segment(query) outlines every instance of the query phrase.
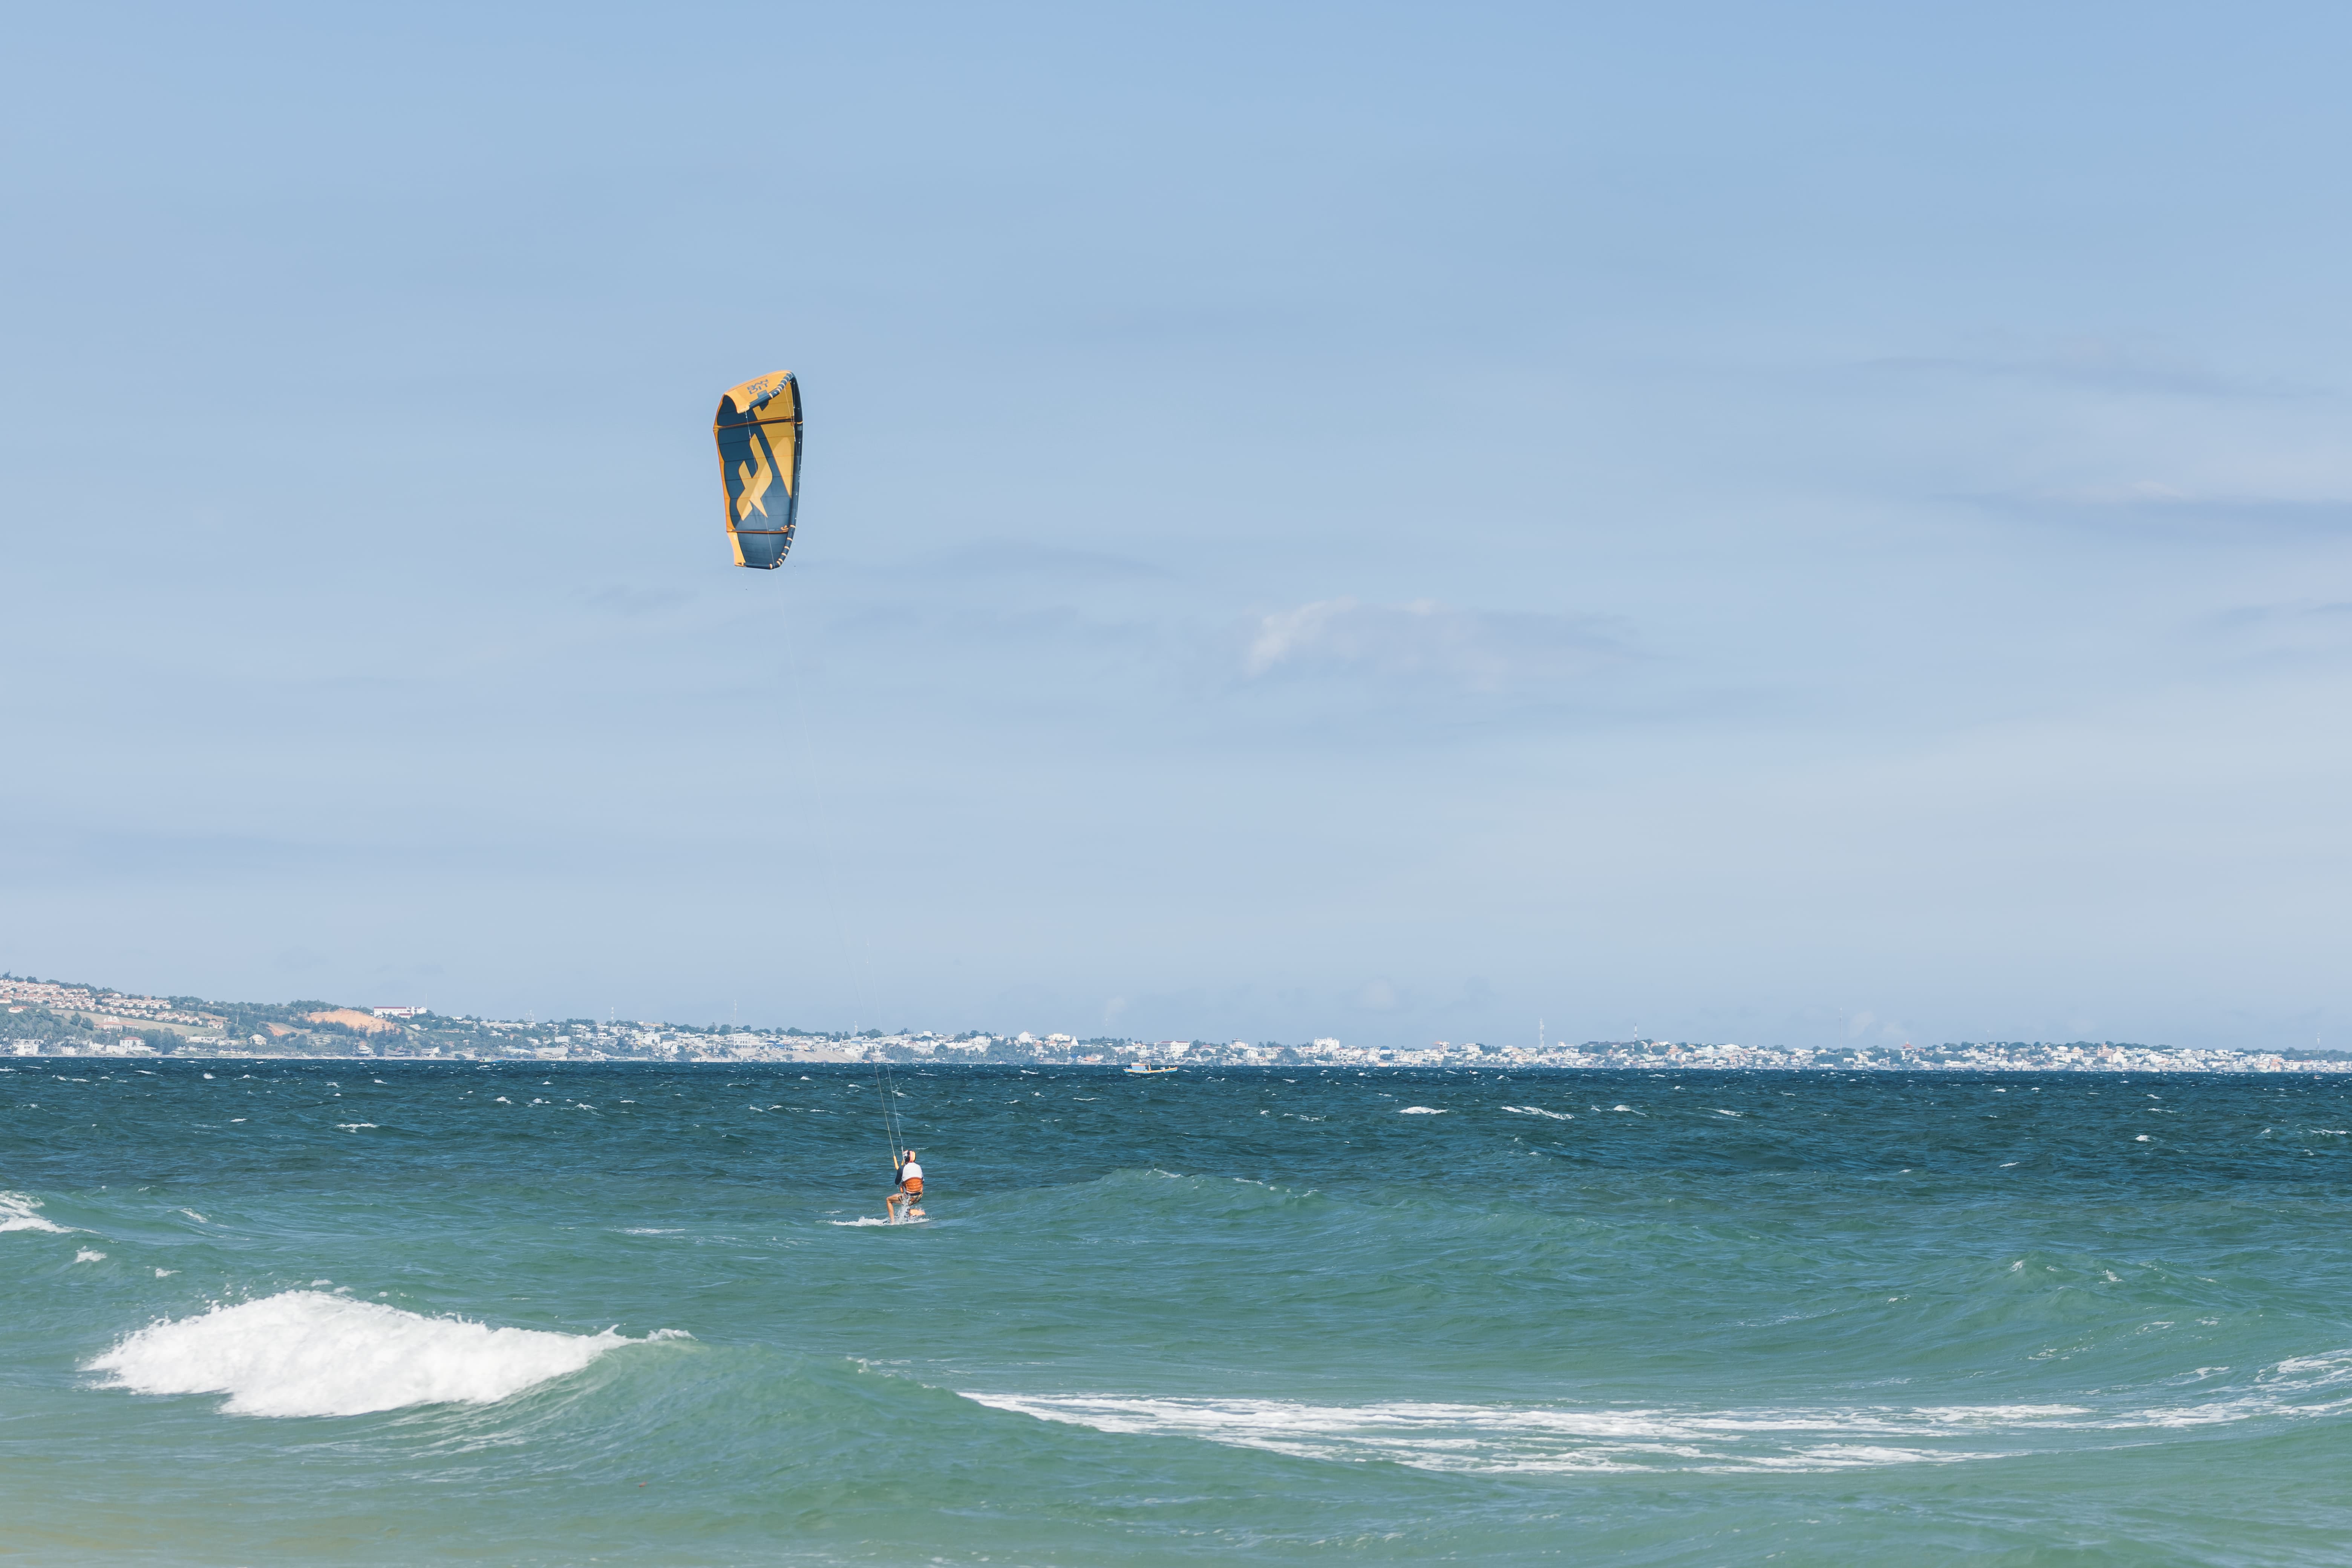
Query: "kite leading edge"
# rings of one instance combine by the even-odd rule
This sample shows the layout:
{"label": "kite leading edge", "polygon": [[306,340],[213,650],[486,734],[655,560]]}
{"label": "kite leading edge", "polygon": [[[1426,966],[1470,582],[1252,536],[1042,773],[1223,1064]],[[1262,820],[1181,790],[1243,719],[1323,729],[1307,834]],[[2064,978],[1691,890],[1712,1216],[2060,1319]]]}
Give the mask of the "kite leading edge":
{"label": "kite leading edge", "polygon": [[772,570],[781,565],[792,544],[800,484],[803,411],[798,385],[791,372],[779,372],[746,382],[723,394],[713,426],[722,473],[730,541],[737,565]]}

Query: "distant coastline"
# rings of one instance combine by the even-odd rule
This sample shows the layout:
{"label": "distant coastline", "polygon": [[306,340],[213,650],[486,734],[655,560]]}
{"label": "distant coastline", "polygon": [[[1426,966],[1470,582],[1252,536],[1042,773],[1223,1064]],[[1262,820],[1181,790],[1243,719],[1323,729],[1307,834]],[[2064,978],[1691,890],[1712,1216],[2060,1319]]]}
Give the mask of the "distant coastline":
{"label": "distant coastline", "polygon": [[191,996],[152,997],[87,984],[0,974],[0,1058],[174,1058],[236,1060],[385,1060],[844,1064],[874,1062],[1122,1066],[1145,1061],[1187,1067],[1501,1068],[1622,1069],[2260,1073],[2352,1071],[2352,1056],[2321,1051],[2244,1051],[2108,1042],[1971,1042],[1828,1049],[1654,1040],[1509,1046],[1438,1040],[1423,1048],[1352,1047],[1331,1037],[1299,1043],[1076,1037],[1066,1034],[805,1029],[586,1019],[500,1021],[409,1005],[357,1006],[315,999],[278,1004],[219,1003]]}

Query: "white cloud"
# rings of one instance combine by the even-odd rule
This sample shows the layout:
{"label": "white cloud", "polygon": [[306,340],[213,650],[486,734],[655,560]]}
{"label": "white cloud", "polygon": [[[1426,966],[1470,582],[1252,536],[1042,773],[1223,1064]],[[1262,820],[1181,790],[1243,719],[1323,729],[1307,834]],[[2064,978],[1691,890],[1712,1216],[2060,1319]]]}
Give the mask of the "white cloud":
{"label": "white cloud", "polygon": [[1309,603],[1261,616],[1248,626],[1241,667],[1244,679],[1255,680],[1284,673],[1355,674],[1390,680],[1425,681],[1483,692],[1550,685],[1581,677],[1626,658],[1625,650],[1597,618],[1529,613],[1464,610],[1423,599],[1401,605],[1368,605],[1344,597]]}

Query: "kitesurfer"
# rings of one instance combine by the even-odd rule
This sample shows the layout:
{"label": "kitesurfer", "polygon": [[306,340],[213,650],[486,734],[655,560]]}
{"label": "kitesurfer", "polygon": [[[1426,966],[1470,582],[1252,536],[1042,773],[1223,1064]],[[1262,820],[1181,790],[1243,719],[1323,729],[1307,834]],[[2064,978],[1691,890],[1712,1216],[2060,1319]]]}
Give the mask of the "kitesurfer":
{"label": "kitesurfer", "polygon": [[[902,1217],[919,1217],[921,1213],[919,1205],[923,1192],[923,1172],[917,1159],[917,1152],[906,1149],[897,1160],[898,1190],[888,1195],[886,1204],[894,1224]],[[902,1205],[905,1211],[904,1216],[900,1213]]]}

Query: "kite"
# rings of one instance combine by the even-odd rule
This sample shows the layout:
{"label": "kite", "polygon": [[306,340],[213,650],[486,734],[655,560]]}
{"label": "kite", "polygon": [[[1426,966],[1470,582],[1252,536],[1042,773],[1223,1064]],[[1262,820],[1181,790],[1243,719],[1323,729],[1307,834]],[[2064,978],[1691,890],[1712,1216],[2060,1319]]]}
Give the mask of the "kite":
{"label": "kite", "polygon": [[745,382],[723,395],[712,426],[720,462],[727,510],[727,530],[737,565],[772,570],[781,565],[793,542],[800,485],[803,412],[799,388],[792,373],[780,372]]}

